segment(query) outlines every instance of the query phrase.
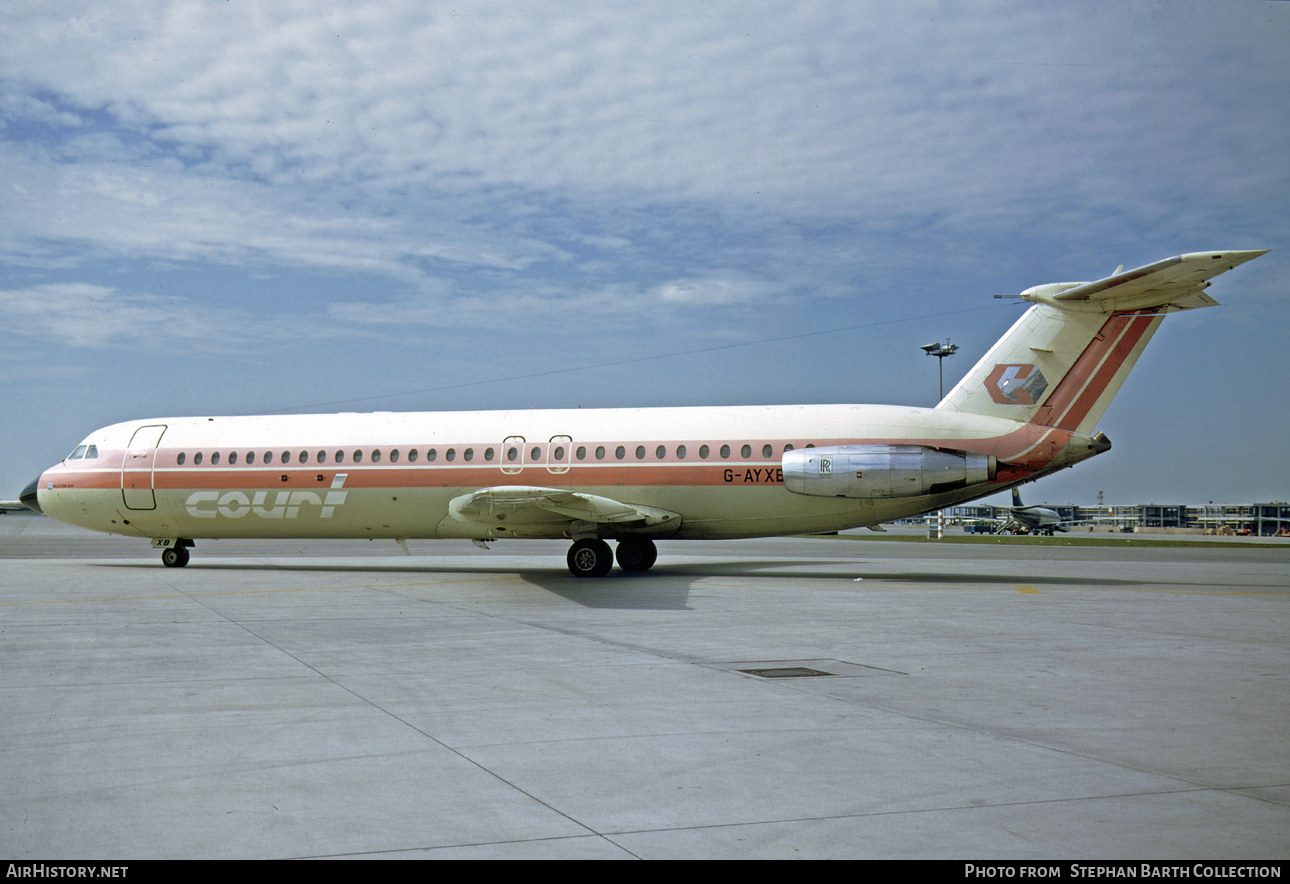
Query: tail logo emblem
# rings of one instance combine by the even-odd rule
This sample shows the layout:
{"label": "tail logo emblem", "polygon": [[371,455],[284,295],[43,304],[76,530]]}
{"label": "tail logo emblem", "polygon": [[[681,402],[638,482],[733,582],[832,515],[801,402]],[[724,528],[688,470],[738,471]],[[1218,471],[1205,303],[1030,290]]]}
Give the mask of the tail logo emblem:
{"label": "tail logo emblem", "polygon": [[1038,367],[1033,364],[997,364],[986,379],[985,384],[990,395],[994,401],[1001,404],[1022,405],[1035,405],[1040,401],[1049,384]]}

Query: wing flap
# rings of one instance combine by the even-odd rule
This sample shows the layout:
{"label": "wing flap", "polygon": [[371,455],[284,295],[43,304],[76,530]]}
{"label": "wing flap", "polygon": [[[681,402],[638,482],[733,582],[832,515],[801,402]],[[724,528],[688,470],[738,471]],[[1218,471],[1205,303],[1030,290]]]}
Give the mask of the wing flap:
{"label": "wing flap", "polygon": [[493,486],[455,497],[449,504],[449,513],[455,519],[468,522],[481,522],[490,526],[504,522],[508,527],[580,522],[635,530],[680,527],[680,514],[644,505],[627,503],[603,496],[566,490],[533,486]]}

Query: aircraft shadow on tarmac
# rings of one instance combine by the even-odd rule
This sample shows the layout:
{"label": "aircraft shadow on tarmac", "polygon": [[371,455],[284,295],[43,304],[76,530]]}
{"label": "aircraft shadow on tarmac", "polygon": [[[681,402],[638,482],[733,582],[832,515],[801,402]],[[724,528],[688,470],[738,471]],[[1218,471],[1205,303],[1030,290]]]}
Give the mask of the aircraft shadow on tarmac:
{"label": "aircraft shadow on tarmac", "polygon": [[[616,608],[632,610],[687,610],[690,580],[677,580],[685,575],[684,571],[663,575],[657,570],[647,573],[624,573],[616,571],[606,578],[589,580],[572,577],[564,568],[553,567],[548,570],[522,569],[497,565],[478,565],[474,566],[417,564],[366,564],[356,560],[348,563],[295,561],[254,562],[206,560],[186,566],[184,573],[211,571],[376,574],[388,575],[409,574],[434,575],[516,576],[526,583],[589,608]],[[98,567],[133,569],[154,569],[153,563],[99,562]]]}
{"label": "aircraft shadow on tarmac", "polygon": [[[186,571],[235,571],[320,573],[515,575],[528,584],[589,608],[641,610],[686,610],[691,585],[705,578],[793,579],[798,580],[824,579],[854,581],[858,589],[955,587],[959,588],[1012,589],[1020,585],[1070,588],[1147,586],[1142,580],[1067,575],[962,571],[879,571],[866,569],[864,561],[840,563],[836,560],[796,560],[663,563],[644,573],[611,572],[608,577],[592,580],[575,578],[554,564],[549,568],[516,568],[511,564],[434,564],[424,561],[363,560],[312,562],[306,559],[253,562],[208,559],[191,564]],[[156,568],[152,563],[100,562],[100,566],[118,568]]]}

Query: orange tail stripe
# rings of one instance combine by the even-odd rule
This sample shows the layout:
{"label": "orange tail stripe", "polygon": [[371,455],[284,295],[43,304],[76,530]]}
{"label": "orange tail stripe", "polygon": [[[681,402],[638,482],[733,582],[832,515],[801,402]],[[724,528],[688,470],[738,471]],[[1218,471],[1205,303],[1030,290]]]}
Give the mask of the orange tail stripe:
{"label": "orange tail stripe", "polygon": [[1088,414],[1116,374],[1141,340],[1151,329],[1158,316],[1157,310],[1134,314],[1117,314],[1108,319],[1095,339],[1079,357],[1044,406],[1036,413],[1035,421],[1042,424],[1074,431]]}

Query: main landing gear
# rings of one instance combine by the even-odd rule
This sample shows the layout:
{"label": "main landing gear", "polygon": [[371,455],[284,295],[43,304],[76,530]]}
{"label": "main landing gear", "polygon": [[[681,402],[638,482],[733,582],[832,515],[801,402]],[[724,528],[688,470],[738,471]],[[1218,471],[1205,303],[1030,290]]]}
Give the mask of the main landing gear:
{"label": "main landing gear", "polygon": [[657,558],[657,550],[653,541],[646,539],[629,539],[618,542],[616,557],[612,552],[607,542],[599,539],[585,539],[574,542],[567,555],[568,568],[574,577],[605,577],[611,570],[615,557],[623,571],[638,572],[646,571],[653,566]]}

